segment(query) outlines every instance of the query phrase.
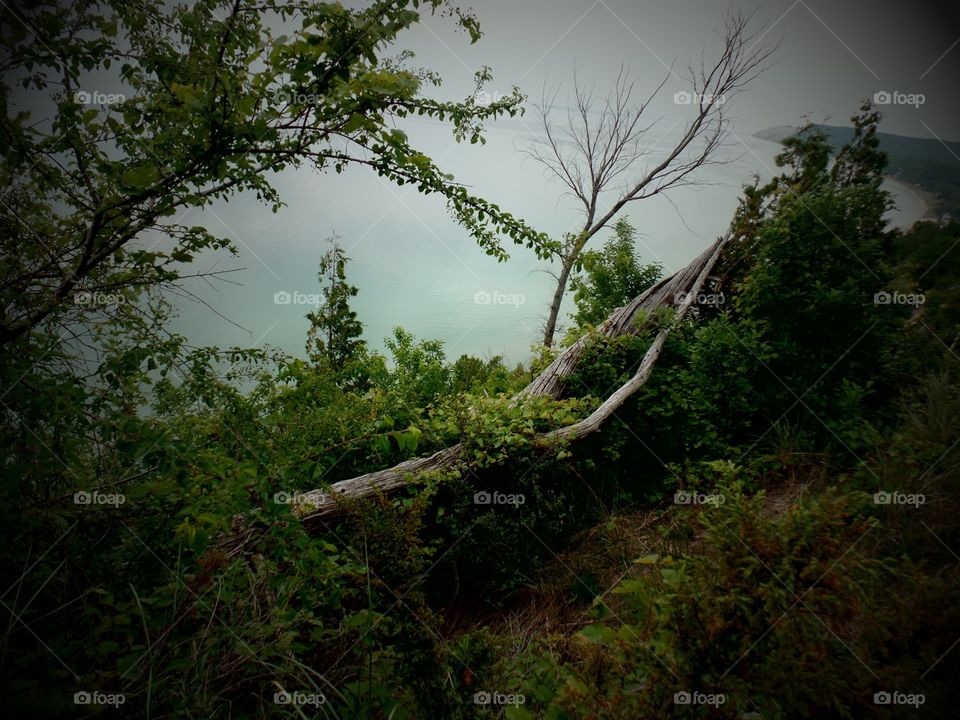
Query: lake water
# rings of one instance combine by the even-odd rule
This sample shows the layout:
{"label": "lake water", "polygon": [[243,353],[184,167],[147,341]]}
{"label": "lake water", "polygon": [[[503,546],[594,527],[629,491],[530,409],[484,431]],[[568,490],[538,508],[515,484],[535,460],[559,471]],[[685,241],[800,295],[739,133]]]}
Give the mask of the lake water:
{"label": "lake water", "polygon": [[[442,198],[421,196],[413,187],[396,187],[363,168],[352,168],[340,176],[303,169],[275,176],[274,181],[287,205],[276,214],[245,195],[202,211],[191,211],[178,222],[202,225],[235,241],[240,256],[205,255],[190,272],[244,268],[217,281],[186,280],[184,285],[197,299],[173,298],[179,311],[172,327],[195,345],[277,347],[296,356],[304,356],[309,295],[321,292],[316,276],[321,255],[329,247],[325,240],[335,229],[349,255],[348,280],[360,289],[352,304],[364,324],[366,341],[377,350],[394,326],[402,326],[422,339],[442,340],[449,360],[465,353],[481,356],[503,355],[510,364],[529,358],[531,343],[538,341],[554,285],[546,264],[524,247],[510,247],[511,260],[500,264],[485,254],[448,215]],[[756,172],[763,180],[772,176],[778,144],[739,134],[729,149],[730,163],[705,170],[699,177],[709,184],[679,189],[667,199],[658,197],[630,204],[625,212],[640,234],[636,247],[643,261],[660,260],[668,273],[686,264],[726,230],[742,187]],[[415,144],[426,148],[443,168],[450,169],[475,192],[555,237],[576,228],[577,215],[570,199],[560,199],[560,187],[546,181],[540,168],[514,150],[519,126],[488,130],[488,143],[484,147],[437,142],[439,126],[423,122],[411,134]],[[897,226],[909,225],[924,213],[924,202],[904,185],[889,183],[899,205],[890,218]],[[568,295],[561,312],[562,319],[575,308]],[[590,245],[597,248],[609,234],[604,230]],[[668,132],[661,145],[673,139]]]}

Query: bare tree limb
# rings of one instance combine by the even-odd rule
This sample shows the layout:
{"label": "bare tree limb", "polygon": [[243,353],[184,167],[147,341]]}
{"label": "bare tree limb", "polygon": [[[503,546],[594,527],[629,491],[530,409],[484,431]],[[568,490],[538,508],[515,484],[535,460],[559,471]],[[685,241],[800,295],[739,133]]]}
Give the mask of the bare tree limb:
{"label": "bare tree limb", "polygon": [[[535,107],[541,137],[530,142],[523,151],[544,167],[546,174],[556,179],[577,202],[583,215],[580,233],[569,235],[560,254],[561,266],[547,321],[543,343],[552,346],[561,303],[572,271],[590,239],[603,228],[628,204],[695,183],[692,174],[704,167],[725,162],[715,158],[728,136],[727,103],[766,68],[778,45],[763,42],[766,33],[747,30],[753,13],[732,13],[725,16],[722,30],[723,50],[713,65],[707,65],[701,56],[699,67],[690,66],[690,105],[694,113],[676,142],[656,162],[640,168],[638,163],[652,152],[640,143],[660,120],[644,123],[645,112],[669,79],[672,69],[642,101],[634,102],[635,84],[622,66],[608,95],[598,105],[591,89],[585,88],[574,73],[573,96],[562,128],[558,128],[554,120],[558,90],[543,92],[541,103]],[[614,200],[601,210],[602,199],[615,179],[628,178]]]}

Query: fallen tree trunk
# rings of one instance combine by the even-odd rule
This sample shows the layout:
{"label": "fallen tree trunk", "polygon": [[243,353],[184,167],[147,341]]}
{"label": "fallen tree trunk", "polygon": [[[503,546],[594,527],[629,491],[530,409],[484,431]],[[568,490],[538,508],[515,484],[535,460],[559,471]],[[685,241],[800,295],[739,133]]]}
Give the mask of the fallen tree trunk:
{"label": "fallen tree trunk", "polygon": [[[606,337],[612,338],[628,334],[635,334],[643,327],[643,323],[637,323],[641,315],[655,309],[675,304],[680,293],[697,294],[690,290],[703,269],[707,267],[707,275],[716,262],[715,251],[726,244],[725,237],[720,239],[683,269],[660,281],[626,305],[613,311],[609,317],[597,329],[598,333]],[[519,393],[518,397],[541,395],[557,398],[562,391],[564,380],[573,370],[592,339],[585,335],[569,347],[548,366],[544,371]]]}
{"label": "fallen tree trunk", "polygon": [[[686,267],[652,287],[623,307],[615,310],[599,329],[600,333],[611,338],[626,334],[635,334],[643,325],[635,321],[641,312],[676,305],[679,310],[670,326],[660,331],[647,351],[633,377],[610,396],[588,417],[571,425],[556,429],[540,436],[536,442],[543,445],[562,440],[576,440],[596,431],[623,403],[647,381],[662,350],[667,336],[694,303],[727,242],[728,236],[721,238]],[[426,457],[408,460],[390,468],[333,483],[328,490],[315,490],[297,496],[297,513],[305,523],[310,524],[328,519],[342,512],[341,501],[388,493],[406,485],[415,474],[452,467],[464,451],[463,444],[456,444]],[[565,379],[576,366],[591,339],[585,336],[569,347],[518,395],[517,399],[539,395],[559,397]]]}
{"label": "fallen tree trunk", "polygon": [[[707,259],[701,263],[693,283],[677,304],[677,313],[670,325],[659,332],[645,354],[633,377],[613,393],[595,410],[585,419],[546,433],[542,436],[541,441],[550,442],[558,440],[576,440],[596,431],[614,412],[648,380],[663,348],[668,335],[695,302],[706,280],[717,261],[726,243],[726,238],[721,238],[708,251]],[[680,272],[687,277],[697,269],[696,261]]]}

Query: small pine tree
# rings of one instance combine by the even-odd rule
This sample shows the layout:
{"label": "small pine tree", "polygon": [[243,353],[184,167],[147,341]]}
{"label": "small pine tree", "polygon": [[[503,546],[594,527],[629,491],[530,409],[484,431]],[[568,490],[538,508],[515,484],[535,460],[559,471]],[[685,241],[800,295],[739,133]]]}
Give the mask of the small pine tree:
{"label": "small pine tree", "polygon": [[357,295],[358,289],[346,281],[346,265],[350,260],[338,243],[339,237],[335,234],[329,240],[333,246],[321,258],[318,277],[323,287],[324,303],[316,310],[307,314],[310,325],[306,346],[307,356],[317,366],[323,366],[337,371],[341,370],[365,348],[365,342],[361,339],[363,326],[349,304],[351,298]]}
{"label": "small pine tree", "polygon": [[571,283],[577,310],[573,318],[578,327],[600,324],[614,309],[627,303],[659,280],[663,269],[659,263],[640,265],[635,254],[635,229],[626,218],[620,218],[614,226],[614,235],[609,238],[600,251],[592,251],[585,253],[583,261],[583,274],[575,277]]}

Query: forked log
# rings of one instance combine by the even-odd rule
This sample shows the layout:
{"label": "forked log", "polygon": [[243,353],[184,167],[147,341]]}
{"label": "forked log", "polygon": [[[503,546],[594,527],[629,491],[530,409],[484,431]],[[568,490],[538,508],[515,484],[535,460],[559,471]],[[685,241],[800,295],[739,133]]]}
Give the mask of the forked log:
{"label": "forked log", "polygon": [[[676,306],[677,312],[671,324],[660,331],[646,352],[634,376],[611,395],[588,417],[573,424],[544,433],[536,442],[545,446],[560,440],[577,440],[595,431],[632,395],[647,381],[664,346],[667,336],[694,303],[727,242],[729,235],[721,238],[686,267],[652,287],[626,305],[614,311],[598,330],[607,337],[635,334],[642,328],[646,313],[656,308]],[[415,458],[386,469],[333,483],[328,490],[315,490],[297,496],[296,511],[306,525],[324,521],[342,512],[342,500],[389,493],[406,485],[412,476],[420,473],[448,468],[455,464],[463,452],[463,444],[456,444],[423,458]],[[561,354],[536,378],[516,396],[517,401],[529,395],[559,397],[564,379],[573,371],[591,340],[585,335]]]}
{"label": "forked log", "polygon": [[[643,326],[643,317],[654,309],[673,305],[680,294],[695,295],[700,290],[692,291],[692,287],[705,267],[708,273],[715,264],[718,250],[726,244],[725,237],[720,239],[683,269],[657,283],[626,305],[613,311],[609,317],[596,329],[599,334],[611,338],[629,334],[636,334]],[[587,346],[593,339],[589,336],[583,336],[560,355],[535,379],[519,393],[518,397],[541,395],[559,397],[565,378],[574,370]]]}
{"label": "forked log", "polygon": [[[709,251],[707,259],[702,265],[693,283],[677,305],[677,312],[670,325],[660,331],[646,352],[633,377],[619,388],[586,418],[575,423],[547,432],[539,440],[549,442],[560,440],[576,440],[596,431],[624,402],[646,383],[663,348],[668,335],[683,318],[695,301],[724,248],[727,237],[717,241]],[[685,275],[695,264],[691,264],[681,272]]]}

